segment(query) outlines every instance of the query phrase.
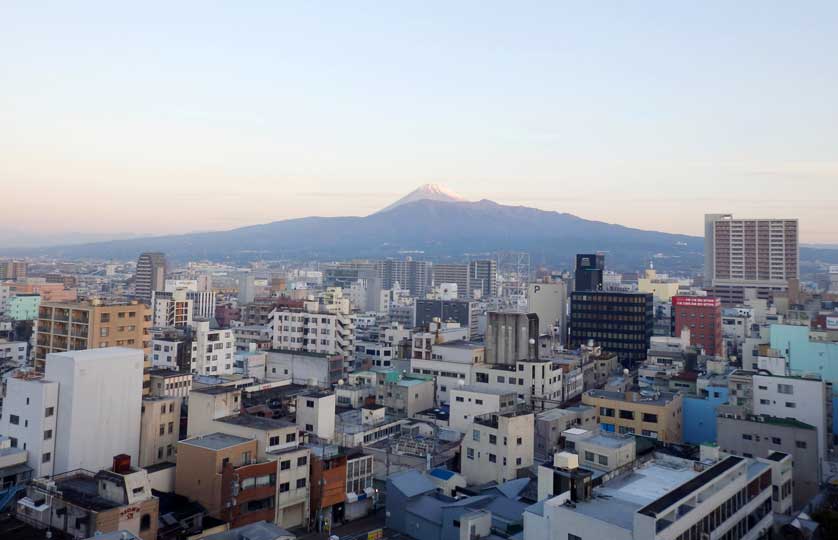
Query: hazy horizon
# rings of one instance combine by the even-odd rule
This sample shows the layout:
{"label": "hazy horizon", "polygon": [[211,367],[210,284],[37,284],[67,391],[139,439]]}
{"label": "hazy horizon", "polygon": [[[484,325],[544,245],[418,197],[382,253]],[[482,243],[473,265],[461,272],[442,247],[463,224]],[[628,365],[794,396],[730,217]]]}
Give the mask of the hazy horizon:
{"label": "hazy horizon", "polygon": [[502,204],[524,205],[647,230],[703,235],[703,213],[725,212],[742,217],[799,218],[801,243],[834,244],[838,241],[838,111],[834,97],[838,91],[838,3],[812,2],[805,8],[780,2],[598,4],[461,2],[406,5],[370,3],[243,4],[157,3],[129,6],[98,2],[45,7],[27,2],[6,3],[0,32],[0,187],[11,202],[0,213],[0,242],[36,238],[60,238],[72,231],[94,236],[155,235],[226,229],[298,217],[372,214],[424,183],[441,183],[470,200],[489,199]]}

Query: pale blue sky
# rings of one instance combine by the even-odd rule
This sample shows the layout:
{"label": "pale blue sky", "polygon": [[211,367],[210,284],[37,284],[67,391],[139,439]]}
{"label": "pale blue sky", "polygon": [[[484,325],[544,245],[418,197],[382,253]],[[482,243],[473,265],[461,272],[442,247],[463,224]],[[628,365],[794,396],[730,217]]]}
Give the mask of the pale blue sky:
{"label": "pale blue sky", "polygon": [[469,198],[535,206],[638,227],[701,235],[703,213],[723,211],[748,216],[800,217],[803,241],[838,243],[838,2],[454,2],[141,2],[0,2],[0,189],[13,200],[0,211],[0,227],[47,233],[54,230],[161,233],[223,228],[307,215],[360,215],[370,213],[425,182],[441,183]]}

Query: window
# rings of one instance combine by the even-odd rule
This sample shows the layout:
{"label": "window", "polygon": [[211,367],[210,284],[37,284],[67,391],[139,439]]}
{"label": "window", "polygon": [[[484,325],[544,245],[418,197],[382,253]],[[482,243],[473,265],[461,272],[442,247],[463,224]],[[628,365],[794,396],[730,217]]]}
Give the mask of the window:
{"label": "window", "polygon": [[17,415],[11,415],[10,413],[9,418],[9,420],[10,424],[15,425],[19,425],[19,416]]}
{"label": "window", "polygon": [[42,454],[42,463],[47,463],[51,461],[51,453],[49,452],[47,452]]}
{"label": "window", "polygon": [[609,408],[601,407],[600,410],[600,414],[601,416],[612,417],[616,414],[613,408]]}
{"label": "window", "polygon": [[771,440],[773,445],[774,444],[778,445],[782,444],[782,442],[780,438],[776,437],[772,437]]}
{"label": "window", "polygon": [[273,436],[269,438],[269,446],[274,446],[280,444],[280,437],[278,436]]}
{"label": "window", "polygon": [[467,458],[473,460],[474,458],[474,449],[472,448],[467,448]]}
{"label": "window", "polygon": [[480,441],[480,431],[476,430],[473,430],[473,437],[472,437],[474,441]]}
{"label": "window", "polygon": [[169,422],[168,425],[168,432],[169,434],[173,433],[173,422]]}
{"label": "window", "polygon": [[45,430],[44,433],[44,440],[48,440],[52,439],[53,434],[52,430]]}
{"label": "window", "polygon": [[752,440],[752,435],[750,434],[742,434],[742,439],[745,440]]}
{"label": "window", "polygon": [[489,443],[493,445],[497,444],[497,439],[496,435],[492,434],[490,434],[489,437]]}
{"label": "window", "polygon": [[520,446],[522,445],[522,437],[517,437],[516,442],[517,445]]}
{"label": "window", "polygon": [[794,402],[786,402],[785,405],[785,407],[790,408],[796,408],[796,403]]}
{"label": "window", "polygon": [[657,423],[659,417],[655,414],[647,413],[643,413],[643,417],[642,417],[644,422],[653,423]]}
{"label": "window", "polygon": [[306,486],[307,481],[306,478],[301,478],[296,480],[296,488],[298,489],[303,488],[307,487]]}
{"label": "window", "polygon": [[464,402],[464,398],[461,396],[456,396],[455,401],[458,402]]}
{"label": "window", "polygon": [[804,441],[796,441],[796,447],[802,449],[806,449],[807,447],[807,443]]}
{"label": "window", "polygon": [[151,525],[151,518],[150,514],[144,514],[141,516],[140,525],[140,530],[142,531],[146,531],[150,529]]}
{"label": "window", "polygon": [[281,485],[279,489],[280,493],[288,492],[290,489],[290,484],[287,482],[279,484]]}
{"label": "window", "polygon": [[109,335],[109,327],[102,327],[100,330],[100,337],[108,337]]}
{"label": "window", "polygon": [[599,464],[607,466],[608,464],[608,457],[604,455],[597,455],[598,460]]}
{"label": "window", "polygon": [[568,533],[568,537],[567,540],[582,540],[582,538],[581,537],[571,533]]}
{"label": "window", "polygon": [[595,456],[592,452],[588,451],[585,451],[585,461],[594,462],[595,460]]}
{"label": "window", "polygon": [[302,456],[297,459],[297,465],[298,467],[307,465],[307,456]]}
{"label": "window", "polygon": [[476,382],[479,383],[488,383],[489,381],[488,374],[479,372],[477,373],[476,374]]}
{"label": "window", "polygon": [[516,458],[516,465],[520,466],[521,464],[522,466],[522,459],[523,458],[520,457]]}
{"label": "window", "polygon": [[296,433],[288,433],[290,434],[286,434],[286,443],[288,443],[296,441]]}
{"label": "window", "polygon": [[620,410],[619,412],[619,416],[621,419],[634,420],[634,412],[632,411],[624,410]]}
{"label": "window", "polygon": [[777,388],[778,393],[790,395],[793,394],[793,386],[788,384],[779,384],[778,383]]}
{"label": "window", "polygon": [[494,463],[498,462],[497,461],[496,455],[491,453],[489,455],[489,462]]}
{"label": "window", "polygon": [[44,416],[47,417],[52,417],[54,414],[54,407],[48,407],[45,409],[45,413]]}
{"label": "window", "polygon": [[[480,405],[484,404],[483,403],[483,400],[481,399],[475,399],[475,404]],[[418,395],[417,396],[418,398]]]}
{"label": "window", "polygon": [[305,427],[305,431],[311,432],[314,431],[313,426],[312,424],[306,424]]}
{"label": "window", "polygon": [[165,424],[161,424],[159,427],[159,433],[160,435],[164,435],[165,433]]}
{"label": "window", "polygon": [[291,465],[291,461],[289,460],[285,460],[280,462],[280,470],[289,470]]}
{"label": "window", "polygon": [[102,323],[106,323],[110,322],[110,314],[108,313],[102,313],[100,316],[100,322]]}
{"label": "window", "polygon": [[770,404],[770,400],[766,399],[760,399],[760,404],[763,405],[768,405]]}

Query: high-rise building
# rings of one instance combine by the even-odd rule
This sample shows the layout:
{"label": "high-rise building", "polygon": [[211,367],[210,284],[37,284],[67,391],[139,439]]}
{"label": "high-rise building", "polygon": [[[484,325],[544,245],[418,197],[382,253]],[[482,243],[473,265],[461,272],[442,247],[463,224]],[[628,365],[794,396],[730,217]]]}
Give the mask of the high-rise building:
{"label": "high-rise building", "polygon": [[648,293],[600,292],[586,292],[578,291],[571,294],[571,312],[568,336],[568,344],[570,348],[575,349],[591,340],[602,347],[603,351],[616,353],[621,362],[628,366],[645,360],[652,336],[654,321],[653,295]]}
{"label": "high-rise building", "polygon": [[574,291],[600,291],[603,289],[604,259],[604,254],[576,254],[575,280]]}
{"label": "high-rise building", "polygon": [[435,319],[440,319],[441,322],[458,322],[462,328],[468,329],[467,339],[474,339],[479,332],[478,303],[464,300],[446,300],[416,299],[415,304],[415,313],[414,318],[415,326],[427,329],[429,324]]}
{"label": "high-rise building", "polygon": [[38,476],[48,476],[77,469],[98,470],[110,463],[114,455],[127,454],[134,459],[138,458],[141,409],[141,383],[143,376],[143,351],[119,347],[97,349],[50,354],[43,377],[32,372],[22,373],[9,379],[3,418],[0,422],[0,432],[14,438],[15,445],[29,451],[31,465]]}
{"label": "high-rise building", "polygon": [[166,269],[166,261],[163,253],[155,252],[147,252],[140,255],[138,259],[135,276],[135,297],[148,305],[151,305],[153,291],[163,290],[164,286]]}
{"label": "high-rise building", "polygon": [[8,280],[12,281],[17,280],[24,280],[27,276],[27,263],[23,261],[7,261],[3,262],[0,262],[0,281]]}
{"label": "high-rise building", "polygon": [[744,301],[744,289],[755,289],[759,298],[766,298],[773,293],[787,290],[789,280],[799,280],[799,232],[797,219],[735,219],[729,214],[705,214],[705,265],[704,272],[705,286],[712,288],[714,295],[720,298],[723,304],[735,304]]}
{"label": "high-rise building", "polygon": [[[35,367],[42,371],[49,353],[93,349],[116,346],[144,350],[147,370],[151,368],[150,353],[151,338],[148,331],[152,323],[151,308],[139,302],[107,303],[94,300],[87,302],[64,303],[60,302],[42,302],[39,308],[35,342]],[[143,388],[144,394],[148,393],[149,376],[147,372],[144,377]]]}
{"label": "high-rise building", "polygon": [[429,290],[430,276],[430,264],[424,261],[404,260],[393,260],[389,259],[380,262],[380,275],[382,279],[382,290],[392,289],[394,284],[398,283],[401,288],[409,290],[412,296],[423,299]]}
{"label": "high-rise building", "polygon": [[481,297],[496,297],[498,293],[497,264],[497,260],[484,259],[486,260],[474,260],[469,263],[469,284],[470,292],[476,289],[481,289]]}
{"label": "high-rise building", "polygon": [[445,283],[452,283],[457,285],[457,297],[461,299],[472,299],[470,283],[469,265],[463,264],[434,264],[432,267],[432,276],[433,286],[437,287]]}
{"label": "high-rise building", "polygon": [[165,292],[161,293],[154,291],[152,295],[153,323],[155,327],[166,327],[170,326],[179,327],[185,327],[191,324],[193,317],[193,301],[188,298],[186,289],[179,289],[169,293]]}
{"label": "high-rise building", "polygon": [[722,333],[721,303],[718,298],[708,297],[686,296],[673,296],[671,300],[672,310],[672,336],[680,337],[682,331],[685,327],[690,329],[690,344],[702,347],[706,355],[715,356],[724,356],[724,343]]}
{"label": "high-rise building", "polygon": [[[563,339],[566,326],[567,286],[565,282],[561,280],[556,281],[531,283],[527,285],[527,305],[528,311],[537,315],[539,320],[539,332],[542,336],[555,334],[559,341]],[[558,332],[553,331],[558,327]]]}

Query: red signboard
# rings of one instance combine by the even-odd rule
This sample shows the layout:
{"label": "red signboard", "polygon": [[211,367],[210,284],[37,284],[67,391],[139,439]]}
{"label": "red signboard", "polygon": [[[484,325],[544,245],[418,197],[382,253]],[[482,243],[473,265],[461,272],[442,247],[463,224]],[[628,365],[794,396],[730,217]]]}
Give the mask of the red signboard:
{"label": "red signboard", "polygon": [[700,307],[715,307],[720,306],[720,301],[718,298],[710,297],[679,296],[678,296],[672,296],[672,305],[677,306]]}

